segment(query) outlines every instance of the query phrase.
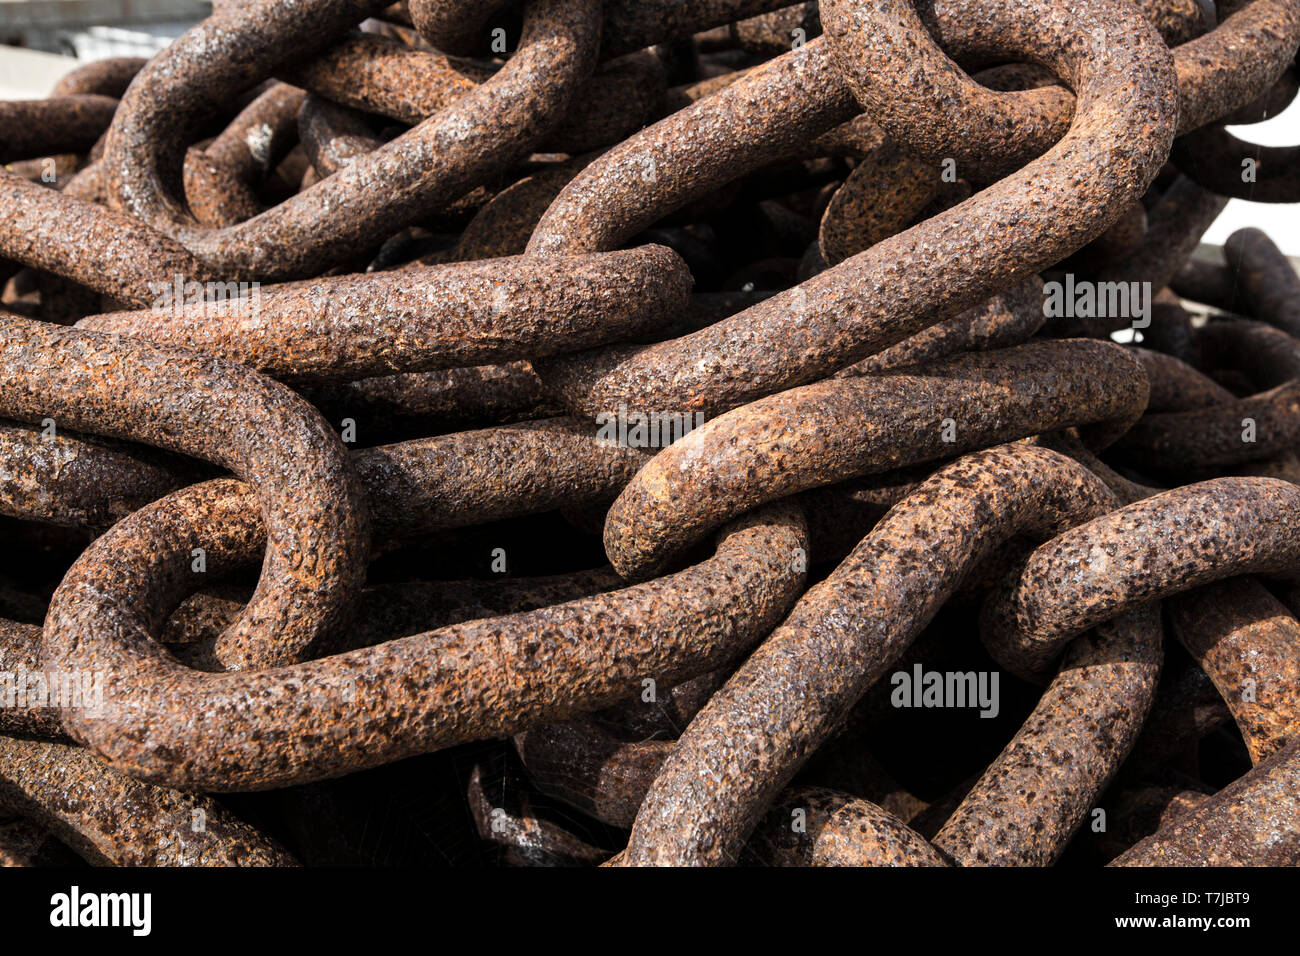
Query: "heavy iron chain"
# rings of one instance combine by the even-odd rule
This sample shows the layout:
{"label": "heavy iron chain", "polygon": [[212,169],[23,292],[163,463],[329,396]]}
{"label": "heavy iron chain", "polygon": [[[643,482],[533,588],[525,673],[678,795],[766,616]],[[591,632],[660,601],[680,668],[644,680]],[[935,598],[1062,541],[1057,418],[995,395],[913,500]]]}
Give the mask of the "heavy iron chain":
{"label": "heavy iron chain", "polygon": [[[0,105],[0,537],[10,553],[0,579],[0,860],[41,863],[59,845],[99,865],[335,863],[319,834],[341,824],[340,781],[404,758],[513,737],[509,753],[480,749],[458,802],[502,861],[515,864],[1046,865],[1071,848],[1116,865],[1300,864],[1300,277],[1266,234],[1250,228],[1231,236],[1220,265],[1191,255],[1228,198],[1300,203],[1300,147],[1257,147],[1226,130],[1274,116],[1295,98],[1300,0],[823,0],[501,0],[227,2],[152,60],[102,60],[71,72],[45,100]],[[1007,714],[985,723],[948,699],[947,732],[982,763],[945,773],[891,690],[923,669],[1002,678]],[[267,833],[229,812],[220,793],[277,791],[292,823]],[[575,833],[534,806],[561,803],[597,828]],[[1204,750],[1238,773],[1217,793],[1198,761]]]}

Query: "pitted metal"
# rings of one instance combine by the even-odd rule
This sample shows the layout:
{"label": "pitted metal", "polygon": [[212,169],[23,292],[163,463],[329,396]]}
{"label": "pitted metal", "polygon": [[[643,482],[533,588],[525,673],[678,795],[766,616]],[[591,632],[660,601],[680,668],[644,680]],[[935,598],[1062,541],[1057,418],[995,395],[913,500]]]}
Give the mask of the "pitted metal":
{"label": "pitted metal", "polygon": [[[31,866],[76,856],[97,865],[258,865],[358,861],[349,810],[431,798],[448,836],[419,834],[443,860],[468,844],[500,865],[970,865],[1295,863],[1300,549],[1300,278],[1261,230],[1239,230],[1216,265],[1196,247],[1228,199],[1294,200],[1293,148],[1257,148],[1224,129],[1272,117],[1295,97],[1300,2],[1181,0],[825,0],[260,1],[214,4],[214,13],[151,60],[120,58],[76,68],[44,100],[0,104],[0,858]],[[923,720],[893,700],[888,684],[906,667],[1001,677],[1013,721],[964,720],[953,702]],[[411,767],[454,764],[454,784],[435,794]],[[221,803],[275,807],[255,828]],[[1098,837],[1084,823],[1103,801],[1114,825]],[[1060,308],[1064,288],[1096,294]]]}

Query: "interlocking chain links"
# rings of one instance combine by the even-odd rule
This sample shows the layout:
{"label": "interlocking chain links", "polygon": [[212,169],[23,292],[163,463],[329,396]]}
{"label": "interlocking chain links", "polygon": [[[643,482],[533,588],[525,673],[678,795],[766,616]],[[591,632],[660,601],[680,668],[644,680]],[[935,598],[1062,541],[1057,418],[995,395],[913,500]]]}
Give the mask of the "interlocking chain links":
{"label": "interlocking chain links", "polygon": [[[262,586],[242,618],[223,638],[221,653],[234,666],[250,667],[300,658],[314,639],[346,623],[354,593],[363,579],[369,544],[367,516],[342,444],[318,412],[294,393],[243,366],[215,358],[27,320],[0,318],[0,410],[7,416],[146,443],[217,463],[250,481],[269,532]],[[182,559],[170,573],[183,573],[190,561]]]}
{"label": "interlocking chain links", "polygon": [[636,249],[560,260],[508,257],[407,271],[345,276],[261,289],[255,311],[231,301],[227,315],[216,314],[211,302],[200,302],[159,315],[153,310],[95,316],[80,321],[80,327],[218,355],[286,381],[313,384],[551,355],[655,331],[687,307],[691,272],[674,252],[649,244]]}
{"label": "interlocking chain links", "polygon": [[[1221,4],[1217,27],[1200,0],[797,4],[752,0],[457,2],[280,4],[229,4],[150,63],[126,60],[78,70],[43,102],[0,107],[6,154],[0,269],[13,310],[80,326],[69,330],[0,310],[0,511],[21,520],[108,532],[85,549],[55,594],[43,627],[0,620],[0,671],[103,674],[106,715],[47,701],[0,710],[0,798],[23,794],[36,829],[13,837],[15,857],[51,831],[93,862],[288,862],[282,850],[249,829],[163,846],[175,808],[225,813],[210,798],[167,790],[254,790],[314,781],[464,742],[513,735],[535,786],[633,834],[614,862],[961,865],[1054,863],[1112,779],[1122,820],[1101,852],[1141,859],[1294,862],[1294,835],[1270,843],[1263,831],[1284,812],[1297,699],[1295,596],[1239,576],[1300,573],[1295,526],[1300,363],[1294,271],[1261,233],[1234,235],[1222,270],[1183,264],[1235,185],[1185,161],[1203,143],[1232,152],[1219,124],[1258,121],[1293,97],[1300,2]],[[982,601],[982,638],[1002,665],[1047,686],[999,757],[927,805],[861,754],[848,778],[795,780],[811,754],[845,761],[844,727],[874,720],[888,668],[933,659],[926,627],[943,606]],[[453,550],[492,525],[559,508],[580,536],[602,528],[610,566],[538,580],[362,584],[366,566],[436,530]],[[536,815],[523,789],[497,835],[481,763],[466,795],[477,828],[515,863],[594,863],[606,853]],[[1223,721],[1236,720],[1256,769],[1220,796],[1150,779]],[[1124,316],[1045,316],[1046,281],[1076,271],[1099,283],[1152,283],[1151,326]],[[158,309],[157,286],[182,281],[270,280],[251,315],[194,303]],[[610,439],[590,422],[645,411],[713,418],[664,449]],[[1196,323],[1163,286],[1173,282],[1247,314]],[[1191,659],[1160,687],[1160,599]],[[0,614],[37,621],[45,601],[0,577]],[[365,431],[367,446],[348,454],[320,412]],[[88,781],[123,806],[63,801],[62,790]],[[1142,330],[1142,349],[1064,336],[1106,337],[1128,324]],[[672,690],[649,712],[634,697],[648,674]],[[1287,197],[1270,152],[1259,185],[1264,199]],[[257,588],[222,584],[262,560]],[[805,594],[809,560],[837,567]],[[1245,692],[1259,678],[1276,698],[1263,705]],[[790,813],[803,812],[810,831],[792,839]]]}
{"label": "interlocking chain links", "polygon": [[617,702],[635,693],[647,671],[674,682],[708,671],[744,651],[778,623],[806,580],[798,558],[807,549],[803,518],[791,505],[757,512],[724,530],[714,557],[679,573],[614,592],[529,612],[460,624],[369,648],[284,667],[239,674],[212,674],[191,670],[170,657],[149,635],[159,625],[164,587],[176,592],[173,556],[207,541],[210,561],[247,561],[262,545],[236,482],[220,481],[191,487],[137,512],[92,544],[64,579],[46,618],[42,658],[51,667],[104,674],[108,715],[65,712],[64,724],[75,739],[95,750],[113,767],[152,782],[201,791],[262,789],[321,779],[469,740],[494,737]]}
{"label": "interlocking chain links", "polygon": [[[280,72],[287,80],[335,102],[414,126],[467,94],[497,71],[481,64],[414,49],[369,34],[352,34],[309,63]],[[666,89],[660,59],[645,51],[603,64],[571,99],[566,118],[538,146],[540,152],[581,153],[617,142],[643,127],[648,119],[657,117]]]}
{"label": "interlocking chain links", "polygon": [[1300,202],[1300,181],[1297,177],[1295,160],[1300,147],[1263,147],[1246,142],[1226,130],[1224,126],[1257,123],[1276,116],[1292,103],[1300,87],[1300,79],[1294,67],[1289,67],[1273,87],[1250,104],[1222,118],[1222,125],[1211,124],[1177,139],[1170,156],[1179,169],[1202,185],[1222,195],[1259,202]]}
{"label": "interlocking chain links", "polygon": [[287,81],[331,102],[414,125],[464,96],[492,75],[493,70],[474,61],[457,60],[434,53],[417,50],[391,40],[365,33],[350,33],[309,60],[294,63],[278,71]]}
{"label": "interlocking chain links", "polygon": [[[792,788],[779,795],[768,815],[760,822],[746,849],[768,865],[861,866],[926,866],[949,865],[944,856],[894,814],[870,801],[825,788]],[[675,743],[668,740],[626,741],[590,721],[573,721],[518,735],[515,742],[532,782],[541,790],[611,825],[626,829],[633,825],[636,812]],[[793,831],[790,824],[795,813],[802,813],[806,823],[805,831]]]}
{"label": "interlocking chain links", "polygon": [[1028,678],[1043,678],[1070,639],[1130,606],[1158,600],[1195,586],[1240,575],[1257,573],[1294,574],[1300,567],[1300,541],[1295,532],[1300,520],[1300,488],[1290,482],[1266,478],[1223,478],[1177,488],[1132,504],[1064,533],[1036,550],[1013,576],[989,596],[980,621],[985,646],[1004,668]]}
{"label": "interlocking chain links", "polygon": [[1111,436],[1125,432],[1146,405],[1147,386],[1142,372],[1122,349],[1103,343],[1079,340],[1056,343],[1031,343],[1011,349],[962,355],[935,365],[922,365],[895,372],[828,380],[771,396],[716,418],[661,452],[641,471],[610,508],[605,525],[605,550],[616,570],[627,576],[644,576],[725,520],[760,503],[871,472],[885,471],[1073,425],[1107,423]]}
{"label": "interlocking chain links", "polygon": [[[681,339],[635,351],[626,347],[540,364],[543,378],[554,382],[575,414],[593,415],[619,406],[700,411],[710,416],[771,393],[821,377],[977,303],[1057,261],[1103,231],[1118,215],[1117,205],[1140,197],[1167,155],[1174,130],[1174,73],[1169,53],[1151,27],[1127,6],[1064,10],[1047,4],[1042,9],[991,5],[978,16],[1024,46],[1014,51],[1046,59],[1075,80],[1087,107],[1075,115],[1070,131],[1047,154],[968,200],[728,319]],[[841,110],[843,90],[822,44],[815,42],[658,125],[603,156],[566,188],[538,226],[528,250],[536,254],[572,253],[623,239],[640,219],[652,219],[675,206],[673,183],[680,180],[679,193],[698,187],[698,157],[675,164],[673,152],[685,151],[682,135],[662,142],[672,123],[684,124],[688,113],[736,109],[748,95],[762,104],[765,93],[781,89],[782,69],[799,76],[799,99],[816,93],[821,76],[832,105]],[[646,187],[634,173],[647,158],[660,173],[653,186]],[[879,76],[875,81],[890,89],[896,81]],[[1117,155],[1112,143],[1126,144]]]}
{"label": "interlocking chain links", "polygon": [[837,377],[869,374],[928,363],[964,352],[1000,349],[1022,344],[1042,328],[1045,321],[1042,305],[1044,292],[1042,280],[1037,275],[978,306],[928,328],[838,373]]}
{"label": "interlocking chain links", "polygon": [[[1219,125],[1195,131],[1177,140],[1172,158],[1179,168],[1200,184],[1224,196],[1256,202],[1283,203],[1300,202],[1300,174],[1296,173],[1300,152],[1300,146],[1282,147],[1267,147],[1250,144],[1235,136]],[[1243,177],[1243,169],[1249,169],[1249,177]]]}
{"label": "interlocking chain links", "polygon": [[751,170],[795,154],[812,138],[851,118],[858,111],[826,53],[824,41],[816,40],[766,63],[724,89],[656,123],[603,155],[568,184],[535,229],[527,251],[536,254],[571,254],[615,248],[672,211]]}
{"label": "interlocking chain links", "polygon": [[528,5],[520,50],[490,79],[409,132],[293,198],[248,221],[219,230],[198,229],[169,185],[182,161],[173,145],[184,138],[184,129],[225,97],[270,74],[279,63],[323,45],[332,35],[385,6],[384,2],[325,0],[289,7],[271,0],[237,6],[198,25],[151,62],[124,98],[104,147],[112,203],[179,241],[214,270],[228,278],[279,279],[310,275],[358,253],[521,159],[563,116],[575,91],[593,70],[600,31],[597,0],[536,0]]}
{"label": "interlocking chain links", "polygon": [[202,225],[216,227],[229,226],[261,213],[263,205],[256,194],[256,189],[294,146],[297,132],[297,116],[305,96],[302,90],[283,84],[273,84],[238,114],[218,137],[204,149],[190,148],[184,164],[184,194],[191,212]]}
{"label": "interlocking chain links", "polygon": [[[1048,151],[1069,129],[1069,116],[1053,100],[1035,92],[996,92],[976,82],[941,51],[924,27],[913,3],[903,0],[867,4],[858,0],[827,0],[822,5],[822,16],[834,61],[866,112],[895,140],[917,156],[935,162],[949,157],[981,178],[999,178]],[[1050,62],[1057,52],[1032,47],[1026,37],[1004,35],[1005,51],[1020,59]],[[905,84],[880,83],[873,75],[893,76],[899,63],[908,63],[909,75]],[[981,16],[983,10],[971,3],[955,15]],[[1029,36],[1035,39],[1050,36],[1041,23]],[[1024,31],[1025,22],[1003,21],[1002,27]],[[1107,33],[1107,45],[1116,39]],[[997,166],[987,165],[994,156]],[[934,108],[942,100],[943,110]]]}
{"label": "interlocking chain links", "polygon": [[[1092,204],[1080,182],[1113,196],[1124,188],[1125,167],[1111,169],[1110,136],[1128,145],[1152,144],[1142,171],[1134,171],[1130,199],[1143,189],[1168,149],[1170,111],[1157,107],[1152,125],[1102,134],[1100,128],[1128,111],[1129,84],[1149,75],[1155,85],[1144,94],[1168,102],[1167,74],[1156,80],[1147,48],[1159,63],[1164,54],[1145,26],[1126,14],[1139,46],[1122,64],[1120,51],[1108,42],[1102,60],[1060,65],[1081,90],[1089,75],[1096,85],[1090,126],[1075,118],[1074,132],[1041,159],[968,201],[726,321],[677,341],[643,349],[612,349],[541,366],[576,414],[595,414],[618,406],[701,409],[710,414],[824,373],[831,367],[876,350],[939,318],[976,303],[989,289],[959,299],[950,263],[979,264],[966,274],[976,281],[995,275],[1004,288],[1041,248],[1044,263],[1081,244],[1080,234],[1097,235],[1109,222],[1087,218],[1110,204]],[[528,250],[539,254],[610,248],[706,188],[780,152],[787,137],[808,135],[797,120],[769,130],[762,124],[774,99],[790,116],[793,76],[798,76],[799,103],[818,95],[826,98],[822,113],[805,104],[798,118],[825,127],[844,115],[839,73],[821,73],[825,48],[816,40],[613,149],[569,185],[539,224]],[[1213,114],[1239,105],[1280,74],[1300,38],[1300,12],[1293,3],[1255,3],[1216,32],[1181,48],[1175,60],[1183,102],[1180,116]],[[997,14],[957,17],[951,4],[944,6],[944,37],[997,51],[1004,37],[1038,36],[1035,15],[1021,8],[1021,22]],[[1224,46],[1253,38],[1267,65],[1237,72],[1220,66],[1234,60]],[[870,327],[876,298],[897,325],[887,332]],[[1046,227],[1025,238],[1026,216],[1042,215]],[[787,345],[785,328],[787,315],[797,316],[800,335]],[[1032,213],[1013,213],[1027,194],[1035,197]],[[699,152],[697,130],[705,130],[713,148]],[[1093,26],[1103,32],[1119,21],[1106,15]],[[860,291],[847,301],[835,291],[844,287]],[[1143,151],[1136,147],[1123,157],[1135,163]],[[887,98],[895,84],[879,78]],[[1098,35],[1089,34],[1082,41],[1091,50]],[[933,254],[936,242],[953,258]],[[980,221],[977,234],[961,224]],[[1006,224],[1005,238],[996,227],[1000,216]],[[903,281],[892,273],[905,264]],[[1113,97],[1109,107],[1096,98]]]}
{"label": "interlocking chain links", "polygon": [[826,580],[810,589],[771,636],[754,652],[686,730],[640,809],[628,846],[628,864],[731,863],[771,800],[868,687],[882,676],[950,595],[964,573],[984,551],[1024,528],[1045,535],[1110,509],[1114,498],[1097,477],[1062,455],[1029,446],[1006,446],[970,455],[941,470],[895,507]]}

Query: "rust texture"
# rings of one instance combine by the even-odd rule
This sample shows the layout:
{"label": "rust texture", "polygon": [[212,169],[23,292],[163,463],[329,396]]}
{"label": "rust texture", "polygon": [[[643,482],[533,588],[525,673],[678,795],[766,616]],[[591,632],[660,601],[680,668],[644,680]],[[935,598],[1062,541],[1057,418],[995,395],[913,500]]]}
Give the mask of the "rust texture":
{"label": "rust texture", "polygon": [[287,852],[209,797],[157,787],[112,771],[90,752],[64,744],[0,737],[0,802],[41,823],[90,862],[100,865],[143,866],[289,866],[297,864]]}
{"label": "rust texture", "polygon": [[[810,589],[783,623],[718,692],[684,734],[641,807],[628,849],[628,863],[724,863],[732,860],[773,797],[860,696],[896,660],[982,552],[1023,527],[1046,534],[1109,508],[1112,497],[1097,477],[1060,455],[1028,446],[1007,446],[966,457],[935,475],[897,505],[826,580]],[[1031,473],[1051,480],[1024,481]]]}
{"label": "rust texture", "polygon": [[[175,563],[168,553],[188,553],[195,541],[215,539],[209,561],[247,561],[263,543],[240,506],[241,488],[231,481],[194,486],[137,512],[96,542],[64,579],[47,618],[42,661],[64,669],[104,672],[107,706],[131,700],[107,718],[65,713],[65,727],[118,768],[155,782],[214,790],[257,789],[319,779],[463,741],[491,737],[615,702],[635,692],[647,674],[667,683],[710,670],[758,640],[787,610],[805,579],[796,559],[806,546],[802,515],[788,506],[746,518],[723,533],[716,556],[675,575],[603,595],[516,615],[474,621],[318,660],[243,674],[206,674],[181,666],[148,637],[166,607],[149,607],[135,589]],[[112,632],[78,622],[108,609],[98,595],[121,589],[121,602],[111,602],[121,620]]]}
{"label": "rust texture", "polygon": [[308,384],[477,365],[577,350],[610,340],[650,332],[686,305],[691,279],[685,264],[671,250],[654,245],[557,263],[509,257],[409,271],[325,278],[315,283],[265,287],[256,300],[230,299],[218,309],[203,301],[163,315],[151,310],[83,318],[80,327],[219,356],[247,365],[275,378]]}
{"label": "rust texture", "polygon": [[1300,681],[1300,626],[1290,612],[1259,583],[1247,579],[1215,583],[1174,600],[1170,605],[1171,629],[1214,682],[1236,721],[1254,762],[1270,757],[1297,733],[1297,685]]}
{"label": "rust texture", "polygon": [[1132,748],[1153,701],[1163,653],[1158,608],[1144,607],[1100,626],[1072,644],[1060,668],[1023,726],[940,829],[933,842],[961,865],[1048,865],[1053,863]]}
{"label": "rust texture", "polygon": [[1101,343],[1081,341],[1056,344],[1035,343],[1008,350],[962,356],[936,367],[922,366],[893,373],[846,378],[807,386],[766,398],[713,420],[656,456],[612,505],[605,526],[605,549],[617,571],[638,576],[656,568],[670,555],[735,513],[788,494],[874,471],[900,467],[1075,424],[1111,422],[1121,433],[1145,404],[1146,382],[1124,351]]}
{"label": "rust texture", "polygon": [[1201,804],[1195,811],[1181,816],[1134,846],[1113,862],[1120,866],[1295,866],[1300,859],[1300,839],[1297,776],[1300,772],[1300,740],[1297,740]]}
{"label": "rust texture", "polygon": [[991,653],[1008,669],[1030,678],[1042,678],[1069,640],[1129,606],[1149,603],[1198,585],[1242,574],[1263,573],[1293,575],[1300,559],[1300,541],[1293,532],[1300,517],[1300,486],[1272,478],[1222,478],[1173,489],[1135,503],[1066,532],[1035,550],[988,598],[982,612],[982,636]]}
{"label": "rust texture", "polygon": [[377,861],[373,814],[439,818],[382,839],[391,861],[513,866],[1006,866],[1300,864],[1296,806],[1300,693],[1300,277],[1261,229],[1242,228],[1209,256],[1203,238],[1230,198],[1289,204],[1300,198],[1295,146],[1255,146],[1248,128],[1285,110],[1299,91],[1300,1],[1180,0],[256,0],[223,3],[155,56],[79,65],[43,99],[0,104],[0,864],[320,866]]}

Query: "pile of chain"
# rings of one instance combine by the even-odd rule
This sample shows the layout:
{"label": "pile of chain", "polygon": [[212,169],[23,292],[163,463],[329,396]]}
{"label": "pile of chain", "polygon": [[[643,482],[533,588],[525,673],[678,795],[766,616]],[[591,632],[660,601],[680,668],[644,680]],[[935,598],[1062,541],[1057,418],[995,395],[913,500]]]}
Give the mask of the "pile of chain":
{"label": "pile of chain", "polygon": [[152,60],[102,60],[74,70],[48,99],[0,106],[0,762],[0,859],[8,863],[261,865],[402,861],[544,865],[1300,864],[1300,278],[1263,232],[1236,232],[1218,264],[1191,254],[1229,198],[1300,202],[1300,149],[1256,146],[1226,131],[1279,113],[1296,95],[1300,0],[836,0],[787,6],[768,0],[260,0],[225,4]]}

